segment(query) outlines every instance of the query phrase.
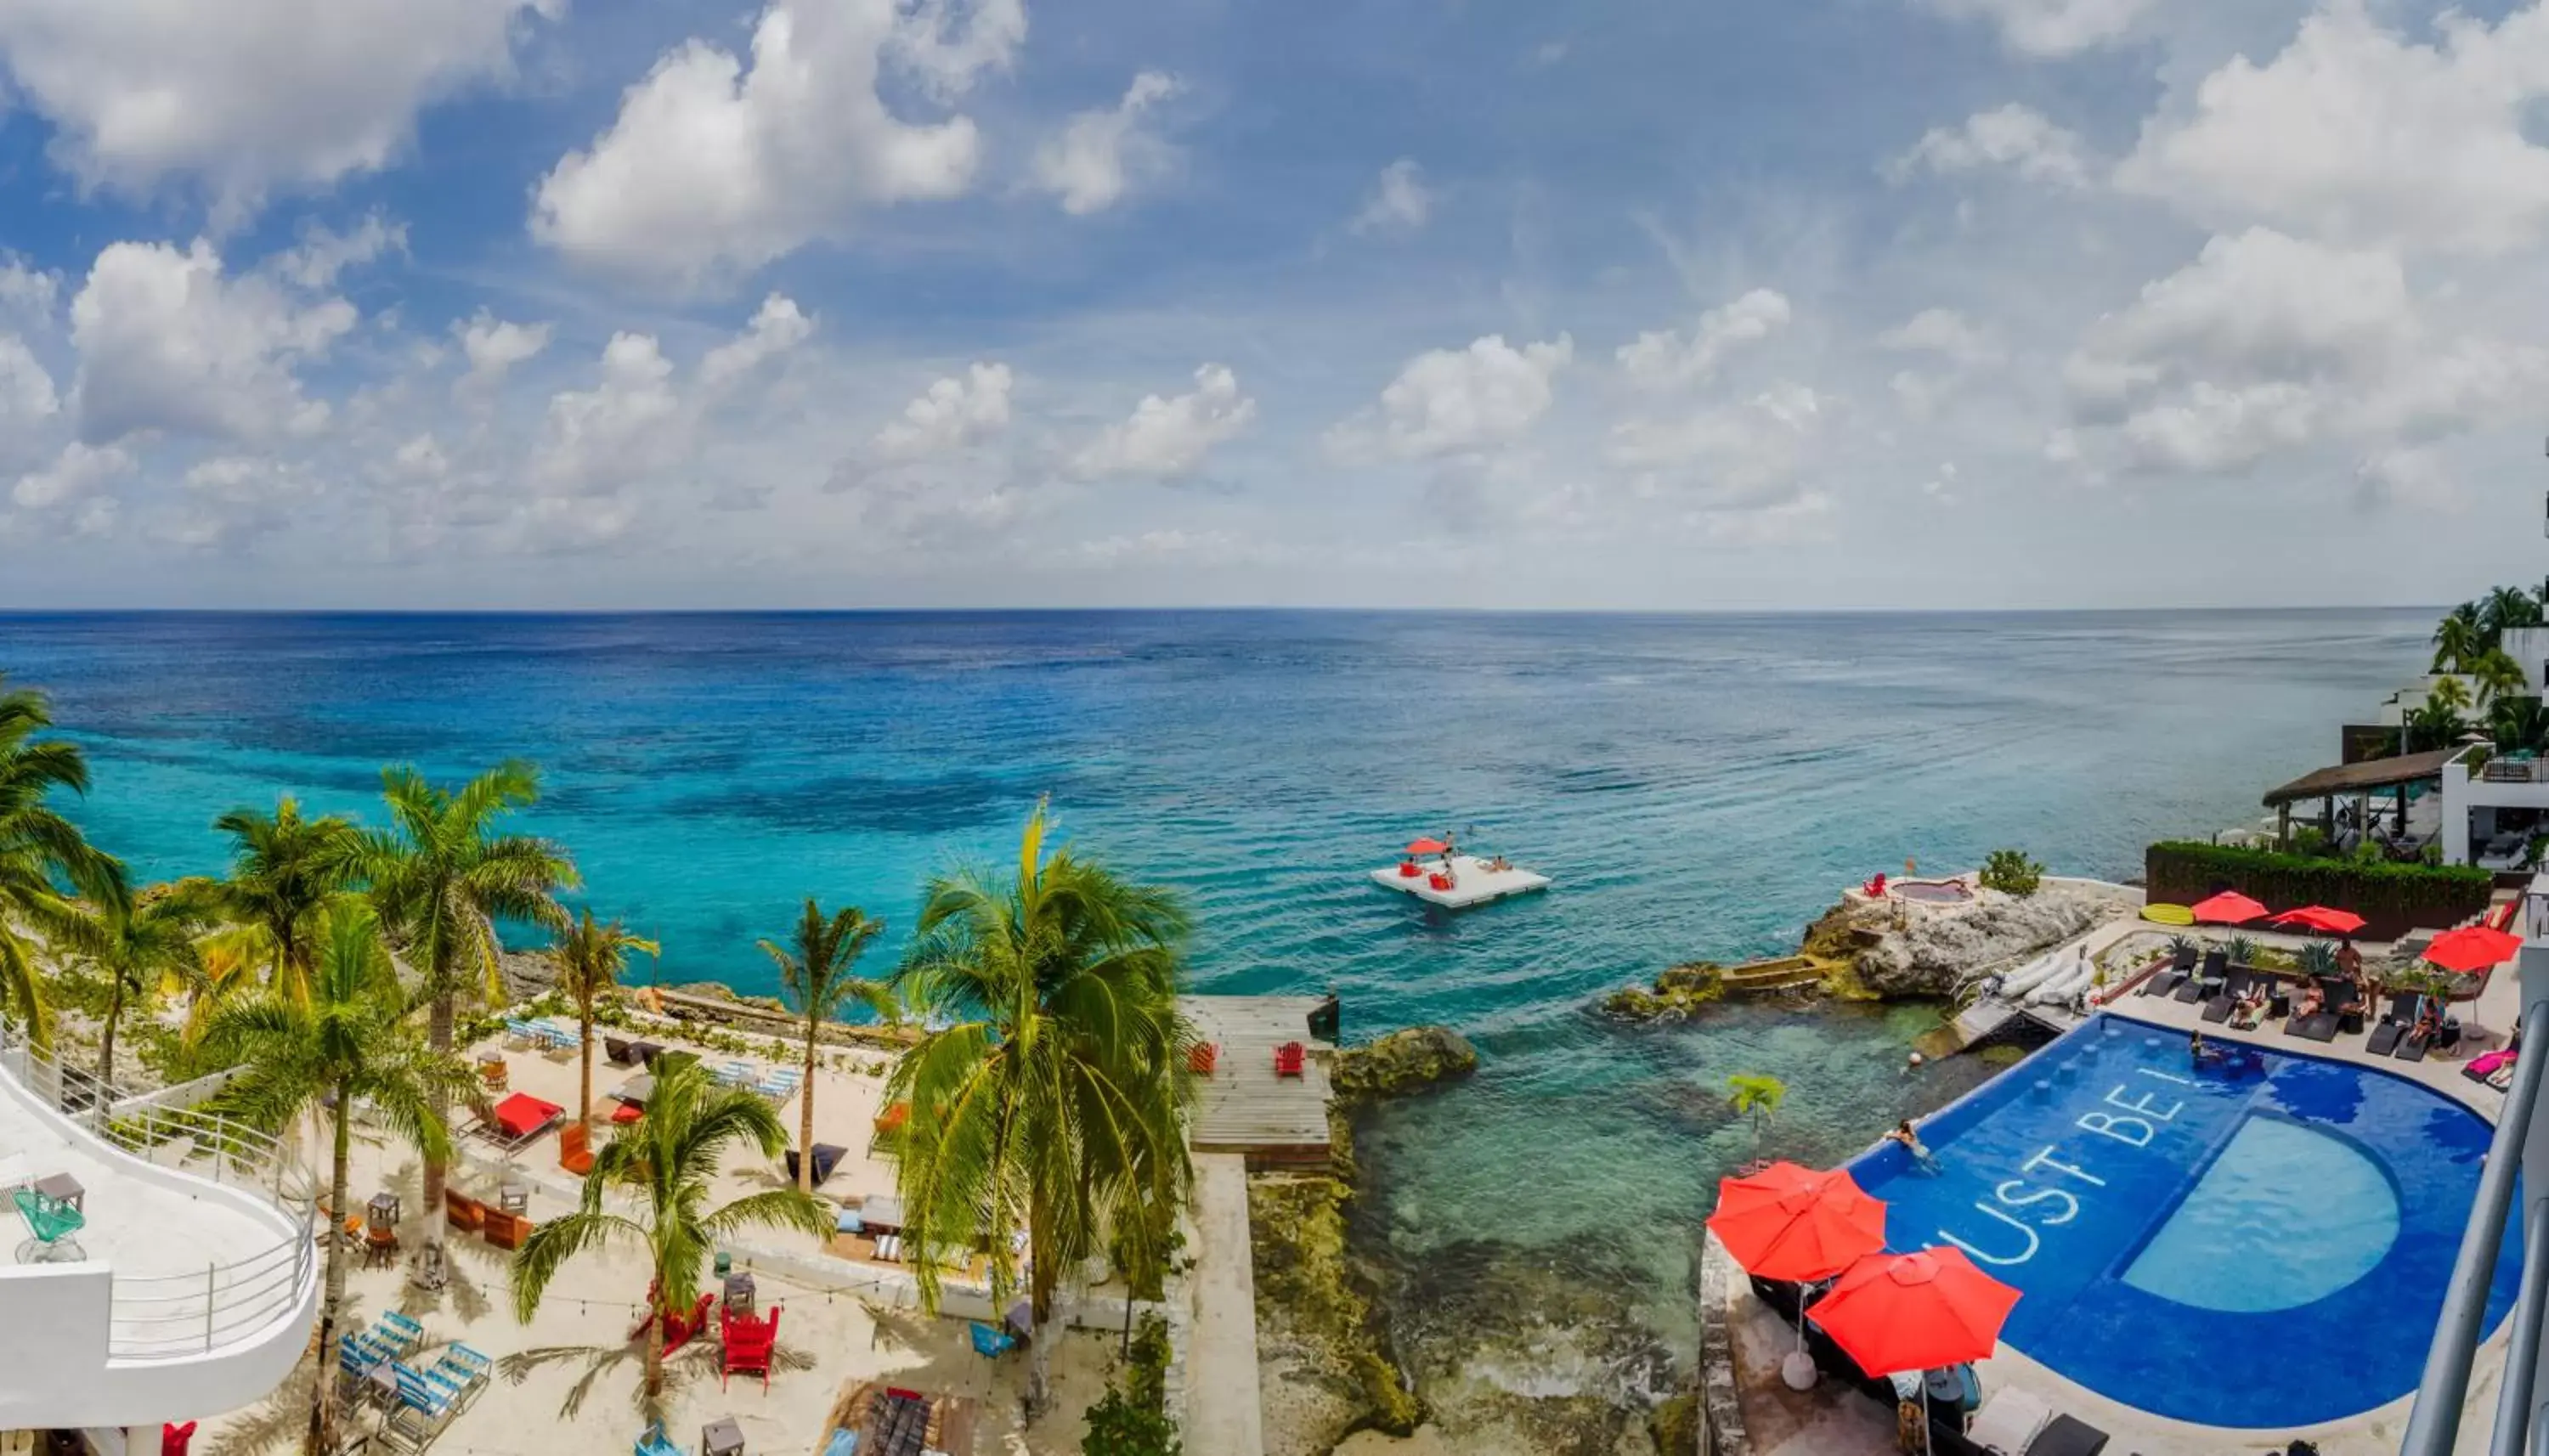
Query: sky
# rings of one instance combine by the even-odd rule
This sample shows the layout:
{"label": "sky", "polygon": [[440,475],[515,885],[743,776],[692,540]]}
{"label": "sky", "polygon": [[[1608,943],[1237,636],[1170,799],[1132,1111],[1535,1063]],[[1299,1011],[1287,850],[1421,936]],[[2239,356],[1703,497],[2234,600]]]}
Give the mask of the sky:
{"label": "sky", "polygon": [[2543,577],[2549,391],[2549,5],[2358,0],[1784,0],[1777,4],[922,0],[0,0],[0,607],[777,607],[1247,604],[1631,608],[1920,608],[2419,603]]}

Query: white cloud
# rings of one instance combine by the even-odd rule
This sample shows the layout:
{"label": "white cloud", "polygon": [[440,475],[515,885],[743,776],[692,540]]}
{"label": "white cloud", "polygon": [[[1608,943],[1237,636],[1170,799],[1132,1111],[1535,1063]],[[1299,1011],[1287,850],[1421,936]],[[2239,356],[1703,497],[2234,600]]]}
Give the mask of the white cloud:
{"label": "white cloud", "polygon": [[1677,330],[1648,331],[1616,351],[1616,361],[1634,383],[1649,389],[1678,388],[1711,378],[1721,360],[1740,347],[1765,339],[1791,322],[1792,309],[1784,294],[1758,287],[1702,316],[1687,341]]}
{"label": "white cloud", "polygon": [[1399,158],[1383,168],[1363,207],[1349,226],[1356,233],[1405,235],[1421,230],[1430,218],[1435,196],[1424,184],[1418,163],[1409,158]]}
{"label": "white cloud", "polygon": [[[2549,350],[2474,335],[2457,335],[2428,320],[2429,305],[2411,296],[2397,257],[2380,251],[2340,249],[2255,228],[2209,242],[2194,263],[2145,287],[2132,307],[2098,319],[2063,368],[2075,421],[2105,431],[2129,469],[2205,474],[2242,472],[2268,456],[2332,437],[2373,453],[2501,422],[2549,384]],[[2064,453],[2079,455],[2086,440],[2075,434],[2060,438]]]}
{"label": "white cloud", "polygon": [[2091,180],[2082,138],[2030,107],[2014,103],[1976,114],[1957,127],[1931,129],[1910,150],[1887,165],[1887,175],[1898,182],[1924,171],[1944,175],[2004,168],[2027,180],[2076,188],[2087,186]]}
{"label": "white cloud", "polygon": [[1924,0],[1931,10],[1950,18],[1983,20],[1996,27],[2008,47],[2023,54],[2043,57],[2061,57],[2127,37],[2158,0]]}
{"label": "white cloud", "polygon": [[565,0],[12,0],[0,5],[0,59],[26,105],[53,122],[55,157],[87,184],[141,193],[177,178],[198,183],[223,217],[242,218],[274,187],[322,187],[354,173],[379,170],[405,148],[420,109],[466,87],[510,74],[513,45],[524,20],[562,15]]}
{"label": "white cloud", "polygon": [[1108,427],[1074,459],[1074,470],[1082,476],[1093,478],[1126,477],[1166,481],[1192,475],[1213,448],[1243,432],[1255,418],[1256,401],[1243,395],[1233,372],[1224,365],[1206,363],[1194,371],[1195,390],[1168,400],[1153,394],[1142,399],[1127,421]]}
{"label": "white cloud", "polygon": [[1975,324],[1954,310],[1932,307],[1878,336],[1879,345],[1888,349],[1935,354],[1957,365],[1973,366],[1997,362],[2003,352],[1989,331]]}
{"label": "white cloud", "polygon": [[58,274],[30,267],[22,260],[0,250],[0,309],[31,321],[50,321],[57,299],[60,281]]}
{"label": "white cloud", "polygon": [[526,325],[497,318],[483,307],[471,319],[453,322],[452,332],[458,339],[470,367],[460,382],[462,388],[491,392],[512,368],[540,354],[551,340],[551,325],[545,322]]}
{"label": "white cloud", "polygon": [[941,378],[906,405],[900,416],[880,429],[872,440],[874,452],[887,460],[911,461],[977,445],[1004,430],[1010,421],[1012,373],[1006,364],[975,362],[963,378]]}
{"label": "white cloud", "polygon": [[1067,214],[1082,216],[1105,210],[1124,198],[1133,188],[1165,174],[1175,163],[1175,152],[1166,141],[1142,126],[1152,107],[1180,93],[1182,85],[1175,76],[1159,71],[1142,71],[1135,78],[1116,107],[1076,113],[1058,136],[1039,146],[1033,162],[1036,186],[1056,196]]}
{"label": "white cloud", "polygon": [[649,75],[626,91],[616,120],[587,149],[565,155],[536,188],[531,228],[534,236],[582,264],[698,288],[752,270],[813,240],[844,236],[862,208],[961,195],[974,180],[981,147],[974,122],[961,114],[933,124],[905,121],[879,96],[881,64],[891,58],[936,94],[953,95],[981,71],[1006,64],[1024,31],[1023,13],[1010,0],[990,0],[971,9],[963,26],[947,2],[897,15],[897,0],[773,0],[755,28],[750,63],[705,40],[693,39],[660,58]]}
{"label": "white cloud", "polygon": [[[58,414],[59,406],[51,377],[19,336],[0,332],[0,435],[19,435]],[[0,440],[0,448],[5,448],[5,440]]]}
{"label": "white cloud", "polygon": [[330,407],[305,397],[294,367],[322,355],[358,320],[355,309],[338,297],[304,304],[259,274],[229,278],[211,243],[200,239],[184,252],[165,244],[117,242],[100,252],[70,310],[71,339],[80,359],[73,395],[82,439],[103,444],[137,431],[158,429],[218,438],[260,439],[284,433],[308,433],[325,425]]}
{"label": "white cloud", "polygon": [[673,369],[652,335],[624,332],[614,334],[602,353],[600,381],[593,390],[559,392],[549,402],[545,439],[534,464],[540,481],[567,491],[613,491],[660,469],[672,453],[667,446],[678,425],[681,408],[671,384]]}
{"label": "white cloud", "polygon": [[436,438],[428,432],[414,436],[399,445],[392,458],[392,471],[401,478],[425,483],[439,480],[450,472],[450,463]]}
{"label": "white cloud", "polygon": [[343,269],[369,263],[386,252],[406,250],[407,230],[404,224],[390,224],[381,214],[369,214],[353,230],[341,234],[318,224],[304,228],[301,243],[269,260],[268,267],[287,282],[312,291],[329,289]]}
{"label": "white cloud", "polygon": [[1808,456],[1827,423],[1829,401],[1807,385],[1783,382],[1747,399],[1663,416],[1626,419],[1613,425],[1608,450],[1611,463],[1629,473],[1633,486],[1643,494],[1662,495],[1708,510],[1753,510],[1796,503]]}
{"label": "white cloud", "polygon": [[2303,22],[2292,44],[2264,67],[2237,56],[2202,81],[2189,115],[2153,119],[2116,178],[2124,189],[2161,199],[2209,227],[2234,228],[2257,222],[2337,241],[2487,255],[2535,246],[2549,221],[2549,150],[2529,137],[2539,102],[2549,97],[2549,8],[2535,3],[2495,26],[2447,12],[2434,45],[2412,45],[2379,26],[2360,4],[2336,0]]}
{"label": "white cloud", "polygon": [[135,461],[125,450],[115,446],[95,447],[77,440],[66,444],[50,468],[21,476],[12,488],[11,499],[17,506],[31,510],[50,510],[81,501],[110,482],[132,471]]}
{"label": "white cloud", "polygon": [[1466,349],[1434,349],[1410,359],[1380,395],[1376,409],[1335,426],[1327,436],[1332,449],[1347,456],[1378,455],[1407,461],[1463,454],[1508,444],[1526,435],[1554,404],[1554,378],[1573,360],[1573,341],[1567,335],[1515,348],[1495,333],[1477,338]]}
{"label": "white cloud", "polygon": [[811,335],[814,324],[790,298],[775,293],[768,295],[741,336],[710,350],[702,360],[700,371],[701,383],[713,390],[743,378],[769,359],[791,351]]}

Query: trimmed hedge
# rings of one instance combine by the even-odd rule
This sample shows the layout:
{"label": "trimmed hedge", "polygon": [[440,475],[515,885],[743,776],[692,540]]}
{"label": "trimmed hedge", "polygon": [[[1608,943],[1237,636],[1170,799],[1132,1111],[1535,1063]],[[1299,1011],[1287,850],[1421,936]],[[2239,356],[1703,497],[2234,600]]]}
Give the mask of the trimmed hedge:
{"label": "trimmed hedge", "polygon": [[2223,889],[2236,889],[2277,912],[2312,904],[2352,911],[2367,920],[2362,935],[2388,940],[2416,928],[2445,928],[2489,908],[2494,876],[2478,866],[2384,863],[2370,864],[2199,842],[2162,842],[2148,846],[2145,858],[2145,891],[2148,902],[2192,904]]}

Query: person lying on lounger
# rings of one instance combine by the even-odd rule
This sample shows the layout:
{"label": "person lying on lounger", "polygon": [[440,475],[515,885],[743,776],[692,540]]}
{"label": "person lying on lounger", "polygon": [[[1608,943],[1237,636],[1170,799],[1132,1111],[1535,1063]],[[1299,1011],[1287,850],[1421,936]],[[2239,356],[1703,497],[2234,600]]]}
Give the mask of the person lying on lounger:
{"label": "person lying on lounger", "polygon": [[2293,1014],[2296,1019],[2316,1015],[2322,1010],[2324,1003],[2324,990],[2315,982],[2309,982],[2303,989],[2300,1000],[2296,1003]]}
{"label": "person lying on lounger", "polygon": [[2259,1025],[2269,1004],[2268,994],[2261,985],[2251,988],[2235,1001],[2229,1023],[2234,1030],[2255,1030]]}

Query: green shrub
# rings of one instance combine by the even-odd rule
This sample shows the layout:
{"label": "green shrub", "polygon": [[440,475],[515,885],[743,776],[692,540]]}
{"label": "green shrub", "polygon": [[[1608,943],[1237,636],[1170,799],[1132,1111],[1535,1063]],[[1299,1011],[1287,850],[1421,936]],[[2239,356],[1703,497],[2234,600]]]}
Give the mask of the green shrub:
{"label": "green shrub", "polygon": [[2338,970],[2335,948],[2324,941],[2313,941],[2301,948],[2298,965],[2304,973],[2313,977],[2334,976]]}
{"label": "green shrub", "polygon": [[2368,864],[2199,842],[2159,842],[2146,849],[2144,881],[2153,902],[2193,903],[2227,884],[2272,907],[2317,904],[2352,910],[2371,921],[2376,939],[2422,924],[2450,924],[2488,908],[2494,875],[2479,866],[2385,862]]}
{"label": "green shrub", "polygon": [[1110,1379],[1105,1395],[1086,1411],[1086,1431],[1082,1444],[1083,1456],[1180,1456],[1182,1449],[1165,1410],[1165,1373],[1170,1354],[1166,1324],[1158,1316],[1146,1317],[1131,1346],[1131,1360]]}
{"label": "green shrub", "polygon": [[1977,878],[1983,887],[2018,896],[2031,895],[2039,888],[2044,866],[2016,849],[2001,849],[1990,852]]}
{"label": "green shrub", "polygon": [[2231,935],[2224,943],[2223,947],[2228,962],[2236,964],[2254,964],[2258,947],[2256,942],[2244,935]]}

